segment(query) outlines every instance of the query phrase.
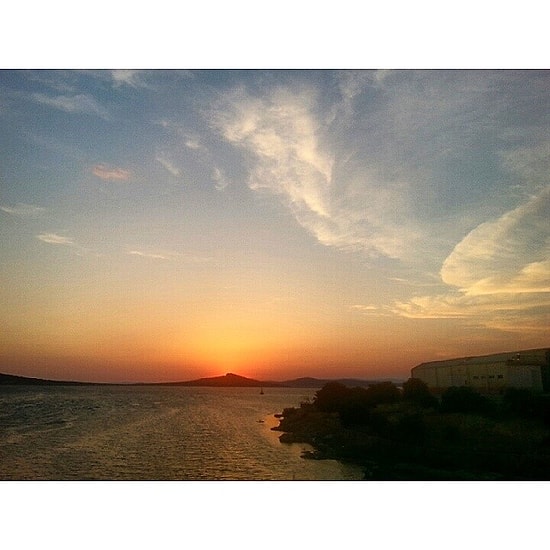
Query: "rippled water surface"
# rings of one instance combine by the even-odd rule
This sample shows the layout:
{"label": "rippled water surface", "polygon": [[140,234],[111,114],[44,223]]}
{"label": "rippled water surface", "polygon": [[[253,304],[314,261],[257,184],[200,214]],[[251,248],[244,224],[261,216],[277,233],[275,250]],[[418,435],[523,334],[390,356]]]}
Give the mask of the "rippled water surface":
{"label": "rippled water surface", "polygon": [[281,444],[278,439],[280,433],[269,429],[279,424],[274,414],[313,396],[315,390],[267,388],[262,396],[257,388],[214,388],[109,386],[53,387],[4,387],[0,389],[0,479],[5,480],[350,480],[361,479],[362,473],[359,468],[330,460],[316,461],[301,459],[301,452],[308,446]]}

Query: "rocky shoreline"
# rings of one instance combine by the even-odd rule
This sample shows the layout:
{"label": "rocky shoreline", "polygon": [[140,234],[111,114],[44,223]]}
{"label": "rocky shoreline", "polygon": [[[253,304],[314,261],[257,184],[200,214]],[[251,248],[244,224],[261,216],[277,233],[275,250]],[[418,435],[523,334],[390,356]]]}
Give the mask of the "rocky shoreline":
{"label": "rocky shoreline", "polygon": [[321,410],[318,398],[312,403],[302,403],[298,408],[288,408],[278,415],[279,425],[270,429],[282,432],[279,438],[281,443],[306,443],[314,448],[303,452],[302,457],[311,460],[332,459],[356,465],[363,469],[365,480],[388,481],[481,481],[530,480],[541,481],[550,479],[550,439],[547,427],[538,419],[505,414],[498,411],[479,413],[443,412],[434,407],[423,407],[415,403],[401,401],[370,406],[367,420],[354,422],[342,422],[346,417],[342,412]]}

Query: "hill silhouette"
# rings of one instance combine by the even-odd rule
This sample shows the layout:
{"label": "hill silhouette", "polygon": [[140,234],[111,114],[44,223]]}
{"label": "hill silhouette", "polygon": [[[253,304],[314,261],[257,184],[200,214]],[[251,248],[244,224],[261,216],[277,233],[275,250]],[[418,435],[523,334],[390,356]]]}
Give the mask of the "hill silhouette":
{"label": "hill silhouette", "polygon": [[[202,378],[186,381],[147,383],[109,383],[55,380],[27,377],[0,373],[0,386],[11,385],[33,385],[48,386],[71,385],[113,385],[136,386],[173,386],[218,387],[256,387],[271,388],[320,388],[330,382],[338,382],[349,387],[367,387],[383,380],[345,379],[320,379],[309,377],[304,377],[281,381],[267,381],[250,378],[231,373],[219,376]],[[402,381],[392,380],[394,382],[400,383]]]}
{"label": "hill silhouette", "polygon": [[161,385],[189,386],[225,387],[284,387],[283,383],[268,381],[261,381],[231,373],[227,373],[226,375],[222,376],[196,379],[196,380],[167,383]]}
{"label": "hill silhouette", "polygon": [[62,381],[20,376],[0,373],[0,385],[42,385],[40,386],[49,385],[97,385],[96,383],[90,382],[66,381]]}

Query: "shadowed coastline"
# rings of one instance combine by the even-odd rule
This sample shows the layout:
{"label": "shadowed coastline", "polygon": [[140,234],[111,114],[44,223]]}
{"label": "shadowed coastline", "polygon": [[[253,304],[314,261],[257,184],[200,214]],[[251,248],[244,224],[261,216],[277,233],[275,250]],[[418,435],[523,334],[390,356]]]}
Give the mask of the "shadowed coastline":
{"label": "shadowed coastline", "polygon": [[185,386],[208,387],[248,387],[267,388],[271,387],[286,388],[320,388],[330,382],[337,382],[350,386],[367,387],[377,381],[358,379],[321,379],[309,377],[305,377],[281,381],[262,381],[230,373],[221,376],[202,378],[186,381],[160,382],[139,382],[115,383],[55,380],[20,376],[0,373],[0,386],[5,385],[72,385],[147,386]]}
{"label": "shadowed coastline", "polygon": [[76,385],[80,386],[91,385],[99,385],[101,383],[73,381],[69,381],[61,380],[63,381],[52,380],[30,377],[26,377],[14,375],[0,373],[0,386],[14,385],[39,386],[72,386]]}
{"label": "shadowed coastline", "polygon": [[508,388],[503,395],[483,395],[468,387],[451,387],[436,397],[421,380],[412,378],[399,386],[391,382],[359,381],[365,385],[353,385],[354,380],[326,381],[313,378],[304,378],[280,382],[256,380],[229,373],[223,376],[180,382],[148,384],[103,384],[90,382],[60,381],[0,374],[0,386],[181,386],[273,388],[317,388],[313,402],[302,402],[299,407],[286,408],[277,416],[281,424],[271,429],[283,432],[279,439],[283,443],[309,443],[315,450],[304,453],[304,459],[333,459],[358,465],[363,469],[366,480],[490,480],[550,481],[550,395],[532,392],[526,389]]}
{"label": "shadowed coastline", "polygon": [[337,383],[329,383],[317,392],[312,403],[303,403],[297,408],[287,408],[279,415],[280,425],[272,429],[284,432],[279,438],[282,443],[309,443],[316,450],[303,454],[306,459],[334,459],[357,464],[363,468],[366,480],[433,481],[459,480],[488,481],[542,481],[550,480],[550,399],[544,395],[537,395],[527,390],[510,389],[502,396],[486,397],[467,388],[450,388],[438,400],[420,380],[411,379],[404,384],[402,393],[391,383],[376,384],[367,389],[345,387]]}

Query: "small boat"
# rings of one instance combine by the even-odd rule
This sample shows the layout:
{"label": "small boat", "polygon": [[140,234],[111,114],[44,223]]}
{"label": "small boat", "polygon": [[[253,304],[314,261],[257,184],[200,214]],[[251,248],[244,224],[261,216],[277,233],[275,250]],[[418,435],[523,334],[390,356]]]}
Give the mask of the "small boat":
{"label": "small boat", "polygon": [[263,388],[261,388],[260,395],[263,395],[264,393]]}

